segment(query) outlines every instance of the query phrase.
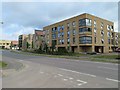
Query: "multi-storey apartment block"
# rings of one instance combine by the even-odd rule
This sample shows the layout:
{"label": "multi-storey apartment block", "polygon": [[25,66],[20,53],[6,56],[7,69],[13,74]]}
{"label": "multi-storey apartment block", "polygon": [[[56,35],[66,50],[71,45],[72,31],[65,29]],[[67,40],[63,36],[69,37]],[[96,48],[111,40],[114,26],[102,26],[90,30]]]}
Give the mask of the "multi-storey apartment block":
{"label": "multi-storey apartment block", "polygon": [[67,19],[63,21],[50,25],[47,26],[42,29],[45,31],[45,37],[50,48],[53,44],[54,43],[57,50],[59,50],[59,48],[65,48],[69,51],[78,52],[91,52],[106,53],[111,52],[115,49],[114,48],[118,46],[118,42],[115,42],[115,37],[117,40],[117,36],[118,37],[114,31],[114,23],[110,21],[100,18],[96,16],[91,15],[86,13],[85,13],[78,16],[73,17],[69,19]]}
{"label": "multi-storey apartment block", "polygon": [[33,36],[33,49],[39,49],[44,40],[44,34],[43,30],[35,30],[35,34]]}
{"label": "multi-storey apartment block", "polygon": [[25,38],[29,35],[22,34],[24,35],[19,35],[18,39],[18,43],[19,49],[25,49],[26,48],[25,45],[26,47],[25,42]]}

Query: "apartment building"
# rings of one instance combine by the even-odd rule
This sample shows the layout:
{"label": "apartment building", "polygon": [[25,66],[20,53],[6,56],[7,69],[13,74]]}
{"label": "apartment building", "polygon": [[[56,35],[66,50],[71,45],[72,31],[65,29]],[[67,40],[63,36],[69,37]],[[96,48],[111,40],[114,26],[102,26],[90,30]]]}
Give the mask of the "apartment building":
{"label": "apartment building", "polygon": [[0,48],[5,49],[10,49],[11,43],[11,41],[9,40],[0,40]]}
{"label": "apartment building", "polygon": [[42,44],[45,40],[44,39],[44,34],[43,30],[35,30],[35,34],[33,36],[33,49],[39,49]]}
{"label": "apartment building", "polygon": [[114,32],[114,23],[105,19],[102,19],[102,18],[89,14],[86,13],[67,19],[60,22],[54,23],[56,24],[49,25],[43,28],[43,29],[45,32],[45,37],[47,42],[50,48],[53,44],[54,43],[57,50],[65,48],[66,49],[69,51],[76,52],[90,52],[107,53],[111,52],[115,49],[114,48],[118,47],[118,41],[117,43],[118,37],[117,33]]}
{"label": "apartment building", "polygon": [[22,34],[23,35],[19,35],[18,39],[18,43],[19,49],[25,49],[26,48],[25,45],[26,47],[25,43],[26,45],[25,41],[25,37],[26,39],[28,35]]}

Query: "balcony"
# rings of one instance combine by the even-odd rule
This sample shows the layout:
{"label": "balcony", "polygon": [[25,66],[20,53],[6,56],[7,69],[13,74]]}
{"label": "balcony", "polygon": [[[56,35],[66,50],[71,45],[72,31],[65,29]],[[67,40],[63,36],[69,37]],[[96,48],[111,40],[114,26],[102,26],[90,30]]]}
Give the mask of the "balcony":
{"label": "balcony", "polygon": [[81,32],[78,34],[82,35],[80,34],[88,35],[92,35],[92,32]]}

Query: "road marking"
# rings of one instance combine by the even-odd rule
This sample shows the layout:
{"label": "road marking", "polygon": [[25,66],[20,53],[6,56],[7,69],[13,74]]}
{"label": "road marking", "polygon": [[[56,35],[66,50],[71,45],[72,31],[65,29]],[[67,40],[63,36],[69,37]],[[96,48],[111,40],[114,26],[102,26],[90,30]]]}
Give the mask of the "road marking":
{"label": "road marking", "polygon": [[70,77],[69,77],[70,80],[74,79]]}
{"label": "road marking", "polygon": [[58,76],[64,76],[62,74],[58,74]]}
{"label": "road marking", "polygon": [[75,73],[81,74],[93,77],[97,77],[95,75],[84,73],[71,70],[60,68],[58,69],[62,70],[67,71]]}
{"label": "road marking", "polygon": [[64,79],[62,80],[67,81],[69,79]]}
{"label": "road marking", "polygon": [[76,80],[77,82],[81,82],[85,84],[86,82],[87,84],[87,82],[80,80]]}
{"label": "road marking", "polygon": [[81,86],[83,84],[78,84],[76,85]]}
{"label": "road marking", "polygon": [[40,72],[42,74],[45,72]]}
{"label": "road marking", "polygon": [[117,68],[113,68],[105,67],[98,66],[98,68],[110,69],[113,70],[119,70]]}
{"label": "road marking", "polygon": [[19,60],[22,61],[24,60]]}
{"label": "road marking", "polygon": [[[95,63],[104,64],[115,65],[120,65],[118,64],[109,63],[97,62],[89,61],[85,61],[79,60],[79,62],[84,62]],[[74,59],[73,61],[75,61]]]}
{"label": "road marking", "polygon": [[105,79],[108,80],[116,82],[120,82],[119,80],[112,79],[108,78]]}

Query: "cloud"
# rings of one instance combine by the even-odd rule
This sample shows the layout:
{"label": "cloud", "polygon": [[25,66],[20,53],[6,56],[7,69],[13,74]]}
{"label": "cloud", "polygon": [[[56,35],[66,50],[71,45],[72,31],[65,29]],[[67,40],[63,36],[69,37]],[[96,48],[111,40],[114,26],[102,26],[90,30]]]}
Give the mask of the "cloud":
{"label": "cloud", "polygon": [[[118,16],[117,11],[118,7],[116,2],[88,2],[90,3],[84,2],[79,2],[81,3],[73,2],[24,2],[20,1],[22,2],[3,2],[2,5],[2,14],[3,18],[2,18],[4,22],[3,29],[3,37],[4,39],[8,39],[7,36],[10,39],[17,39],[17,35],[21,34],[32,33],[35,28],[39,28],[42,29],[43,27],[48,25],[62,20],[73,16],[78,15],[82,13],[89,13],[99,17],[107,19],[111,21],[115,22],[117,22],[117,18]],[[115,29],[117,27],[116,23],[115,24]]]}

